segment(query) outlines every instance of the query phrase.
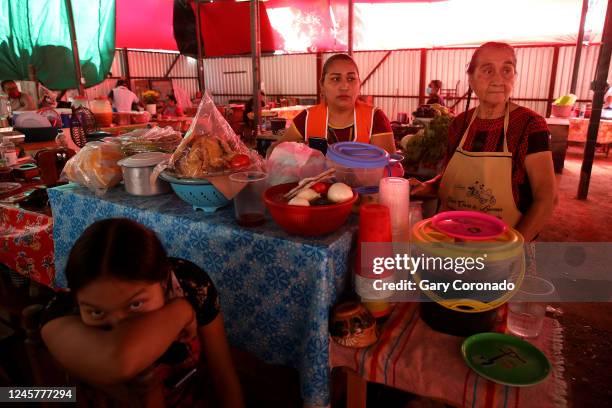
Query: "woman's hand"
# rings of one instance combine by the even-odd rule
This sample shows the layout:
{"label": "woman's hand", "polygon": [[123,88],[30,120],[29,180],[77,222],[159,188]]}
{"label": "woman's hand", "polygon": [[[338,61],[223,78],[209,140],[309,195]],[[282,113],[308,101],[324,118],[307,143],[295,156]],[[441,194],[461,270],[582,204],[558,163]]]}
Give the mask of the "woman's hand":
{"label": "woman's hand", "polygon": [[437,197],[440,179],[441,179],[441,176],[436,176],[436,177],[426,182],[422,182],[414,178],[409,178],[410,188],[410,196],[429,197]]}

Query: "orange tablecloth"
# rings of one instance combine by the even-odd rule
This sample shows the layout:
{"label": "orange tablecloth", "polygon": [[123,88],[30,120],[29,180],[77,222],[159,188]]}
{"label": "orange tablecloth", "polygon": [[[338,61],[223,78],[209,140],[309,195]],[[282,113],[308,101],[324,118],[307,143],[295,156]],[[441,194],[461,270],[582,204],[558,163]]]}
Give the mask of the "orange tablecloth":
{"label": "orange tablecloth", "polygon": [[[569,127],[568,140],[578,142],[586,142],[588,127],[589,123],[589,119],[573,118],[569,118]],[[603,144],[612,143],[612,120],[601,120],[598,133],[597,142]]]}
{"label": "orange tablecloth", "polygon": [[[469,368],[463,360],[460,352],[463,338],[436,332],[420,319],[418,303],[398,303],[386,324],[378,341],[369,347],[361,349],[346,348],[332,341],[330,348],[330,362],[332,367],[350,367],[366,380],[386,384],[419,395],[443,401],[453,406],[472,407],[547,407],[566,406],[565,392],[566,384],[563,378],[562,329],[556,320],[546,318],[540,337],[530,341],[542,351],[551,362],[552,370],[547,379],[537,385],[530,387],[510,387],[494,383],[481,377]],[[499,329],[503,331],[505,323]]]}

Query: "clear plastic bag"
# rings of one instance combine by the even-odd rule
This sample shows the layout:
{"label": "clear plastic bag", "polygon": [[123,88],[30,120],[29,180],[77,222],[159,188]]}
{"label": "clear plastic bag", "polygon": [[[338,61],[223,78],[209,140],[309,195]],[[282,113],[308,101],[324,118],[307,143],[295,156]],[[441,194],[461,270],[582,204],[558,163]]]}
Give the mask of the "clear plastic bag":
{"label": "clear plastic bag", "polygon": [[70,181],[86,187],[93,191],[97,195],[103,195],[108,189],[117,185],[122,179],[122,172],[121,167],[116,163],[124,157],[119,144],[100,142],[89,142],[80,151],[67,162],[62,172],[62,178],[66,178]]}
{"label": "clear plastic bag", "polygon": [[297,182],[303,178],[316,176],[325,170],[326,166],[325,157],[320,150],[313,149],[302,143],[292,142],[284,142],[275,147],[267,161],[267,166],[269,174],[269,186],[292,182]]}
{"label": "clear plastic bag", "polygon": [[[195,117],[185,137],[170,159],[168,167],[177,177],[190,178],[206,178],[214,176],[226,175],[239,170],[263,170],[264,161],[255,151],[248,148],[236,134],[215,105],[210,95],[206,92],[203,97]],[[248,161],[243,157],[236,159],[238,155],[248,156]]]}

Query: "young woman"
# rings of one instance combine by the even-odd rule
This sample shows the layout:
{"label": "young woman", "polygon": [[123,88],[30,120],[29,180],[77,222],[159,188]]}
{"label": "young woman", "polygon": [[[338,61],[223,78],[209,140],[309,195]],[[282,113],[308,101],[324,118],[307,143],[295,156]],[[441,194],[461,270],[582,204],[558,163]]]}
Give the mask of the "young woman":
{"label": "young woman", "polygon": [[308,138],[326,139],[328,144],[345,141],[354,141],[373,144],[386,150],[390,153],[395,153],[395,145],[392,130],[388,119],[382,110],[359,101],[360,81],[358,68],[354,60],[348,54],[335,54],[326,61],[323,67],[320,82],[323,102],[299,113],[294,119],[282,140],[271,146],[270,151],[278,144],[285,141],[295,141],[308,143]]}
{"label": "young woman", "polygon": [[230,355],[215,287],[205,272],[190,262],[167,257],[164,249],[154,232],[130,220],[124,219],[107,219],[91,224],[72,247],[65,272],[71,292],[59,295],[47,306],[43,316],[42,337],[51,353],[67,371],[84,382],[110,392],[122,387],[129,389],[131,394],[139,394],[144,406],[191,406],[199,400],[196,391],[203,391],[202,366],[214,384],[218,405],[225,407],[243,407],[242,396],[238,380]]}

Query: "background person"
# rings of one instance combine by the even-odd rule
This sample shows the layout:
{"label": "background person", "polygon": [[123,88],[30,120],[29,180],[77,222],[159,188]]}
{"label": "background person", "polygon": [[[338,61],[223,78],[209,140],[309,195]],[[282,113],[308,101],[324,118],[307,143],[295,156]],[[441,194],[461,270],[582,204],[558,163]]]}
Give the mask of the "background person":
{"label": "background person", "polygon": [[8,96],[12,111],[25,111],[36,110],[36,105],[31,97],[27,94],[20,91],[15,81],[11,80],[5,80],[1,82],[1,87],[3,91]]}
{"label": "background person", "polygon": [[108,95],[112,102],[112,107],[115,112],[120,112],[131,111],[134,104],[138,104],[140,103],[137,95],[128,88],[126,80],[121,79],[117,81],[116,86]]}
{"label": "background person", "polygon": [[161,111],[161,115],[172,117],[177,117],[184,116],[183,109],[178,105],[177,100],[175,96],[171,94],[166,96],[165,105]]}
{"label": "background person", "polygon": [[427,104],[436,104],[436,103],[440,105],[445,106],[445,102],[443,97],[440,94],[442,87],[442,82],[439,80],[432,80],[429,84],[426,90],[426,93],[428,96]]}

